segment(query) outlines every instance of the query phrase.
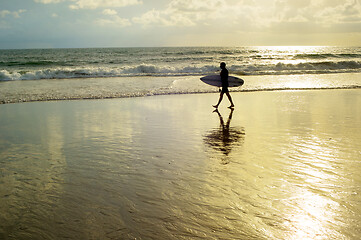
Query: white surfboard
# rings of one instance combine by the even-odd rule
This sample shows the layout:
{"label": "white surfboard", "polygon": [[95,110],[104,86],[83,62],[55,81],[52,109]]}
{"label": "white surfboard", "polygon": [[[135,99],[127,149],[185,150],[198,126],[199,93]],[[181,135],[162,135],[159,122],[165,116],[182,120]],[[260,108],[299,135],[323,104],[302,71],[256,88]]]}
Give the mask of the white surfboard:
{"label": "white surfboard", "polygon": [[[200,80],[207,84],[218,87],[222,87],[222,84],[220,75],[210,75],[200,78]],[[228,79],[229,87],[236,87],[241,86],[244,84],[244,80],[237,77],[231,76],[229,76]]]}

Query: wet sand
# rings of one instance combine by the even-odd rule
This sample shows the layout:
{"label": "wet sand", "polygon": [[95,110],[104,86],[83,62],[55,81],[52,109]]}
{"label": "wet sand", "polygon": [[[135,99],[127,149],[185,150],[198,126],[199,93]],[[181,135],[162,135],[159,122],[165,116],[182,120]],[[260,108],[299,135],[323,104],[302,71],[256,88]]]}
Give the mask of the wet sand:
{"label": "wet sand", "polygon": [[0,239],[7,239],[212,239],[356,239],[360,236],[361,208],[361,90],[328,90],[232,93],[236,109],[230,111],[226,97],[216,113],[211,106],[218,101],[218,94],[194,94],[99,100],[40,102],[0,105]]}

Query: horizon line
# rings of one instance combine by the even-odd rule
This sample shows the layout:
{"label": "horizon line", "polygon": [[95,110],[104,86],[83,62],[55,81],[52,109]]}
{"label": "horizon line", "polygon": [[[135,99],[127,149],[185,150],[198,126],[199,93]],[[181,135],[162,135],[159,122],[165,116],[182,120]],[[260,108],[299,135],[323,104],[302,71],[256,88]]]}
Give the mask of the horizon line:
{"label": "horizon line", "polygon": [[299,48],[304,47],[304,48],[311,47],[343,47],[354,48],[361,47],[361,46],[341,45],[254,45],[232,46],[180,46],[173,46],[169,45],[171,46],[111,46],[95,47],[97,46],[89,47],[42,47],[14,48],[1,48],[0,46],[0,50],[37,50],[58,49],[96,49],[127,48],[238,48],[259,47],[301,47]]}

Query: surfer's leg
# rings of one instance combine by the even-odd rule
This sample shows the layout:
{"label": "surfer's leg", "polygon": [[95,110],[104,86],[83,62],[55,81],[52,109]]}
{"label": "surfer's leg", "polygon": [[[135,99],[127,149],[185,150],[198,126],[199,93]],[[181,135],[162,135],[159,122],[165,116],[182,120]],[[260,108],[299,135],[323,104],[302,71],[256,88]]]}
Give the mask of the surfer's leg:
{"label": "surfer's leg", "polygon": [[228,91],[227,93],[226,91],[226,94],[231,104],[231,106],[229,106],[229,108],[233,108],[234,106],[231,96]]}
{"label": "surfer's leg", "polygon": [[218,108],[218,107],[221,102],[223,98],[224,92],[223,94],[223,90],[220,94],[219,100],[217,104],[218,105],[213,105],[213,107]]}

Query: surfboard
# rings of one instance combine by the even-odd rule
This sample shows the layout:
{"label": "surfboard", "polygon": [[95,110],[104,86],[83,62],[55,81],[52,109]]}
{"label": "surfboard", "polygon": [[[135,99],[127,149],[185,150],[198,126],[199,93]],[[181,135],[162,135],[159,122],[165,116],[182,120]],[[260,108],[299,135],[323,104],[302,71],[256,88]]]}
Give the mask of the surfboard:
{"label": "surfboard", "polygon": [[[218,87],[222,87],[222,84],[220,75],[210,75],[200,78],[200,80],[207,84]],[[237,77],[231,76],[228,77],[229,87],[236,87],[241,86],[244,84],[244,80]]]}

